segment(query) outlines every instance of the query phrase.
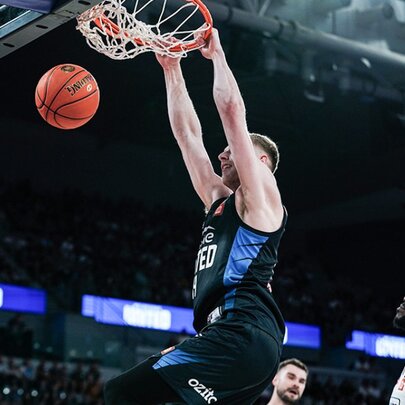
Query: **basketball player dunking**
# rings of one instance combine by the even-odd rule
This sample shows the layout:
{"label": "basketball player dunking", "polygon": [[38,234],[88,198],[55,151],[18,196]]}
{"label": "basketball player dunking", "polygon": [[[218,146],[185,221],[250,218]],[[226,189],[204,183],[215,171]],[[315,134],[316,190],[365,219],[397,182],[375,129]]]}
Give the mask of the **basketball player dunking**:
{"label": "basketball player dunking", "polygon": [[284,230],[287,217],[273,173],[277,168],[279,156],[275,143],[265,136],[248,133],[245,115],[245,107],[235,79],[227,63],[217,31],[213,31],[208,41],[200,50],[203,56],[212,61],[214,69],[213,95],[222,123],[228,145],[220,155],[222,177],[216,175],[203,143],[201,127],[186,88],[180,65],[180,58],[156,56],[163,69],[166,85],[170,123],[195,189],[208,211],[202,229],[202,239],[197,256],[192,293],[194,305],[194,326],[199,334],[150,358],[107,383],[105,393],[106,405],[155,404],[163,402],[184,402],[190,404],[252,404],[271,382],[278,368],[284,333],[284,321],[267,285],[272,278],[277,259],[277,249]]}

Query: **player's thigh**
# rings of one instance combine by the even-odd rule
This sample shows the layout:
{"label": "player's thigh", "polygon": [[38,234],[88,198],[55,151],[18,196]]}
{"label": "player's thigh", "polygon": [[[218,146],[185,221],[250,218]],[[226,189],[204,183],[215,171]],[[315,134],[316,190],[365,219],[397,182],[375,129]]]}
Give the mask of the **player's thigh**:
{"label": "player's thigh", "polygon": [[166,383],[152,367],[156,361],[150,358],[110,380],[105,384],[104,391],[105,401],[106,405],[147,405],[158,404],[166,402],[183,402],[173,389]]}
{"label": "player's thigh", "polygon": [[164,379],[170,383],[187,403],[194,404],[203,404],[208,401],[224,404],[251,404],[271,381],[279,362],[281,347],[281,343],[268,334],[251,325],[238,323],[214,325],[195,337],[191,338],[155,357],[156,361],[154,368]]}

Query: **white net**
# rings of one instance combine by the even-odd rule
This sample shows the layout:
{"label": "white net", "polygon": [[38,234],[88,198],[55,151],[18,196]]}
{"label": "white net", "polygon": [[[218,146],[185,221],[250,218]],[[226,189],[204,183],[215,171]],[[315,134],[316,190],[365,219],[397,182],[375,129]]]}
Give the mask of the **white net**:
{"label": "white net", "polygon": [[167,7],[167,0],[148,0],[144,3],[139,0],[132,1],[124,0],[106,0],[81,14],[77,19],[77,29],[84,35],[89,46],[99,52],[113,59],[121,60],[133,58],[142,53],[150,51],[173,57],[185,57],[188,51],[198,48],[194,38],[196,33],[208,33],[211,29],[212,21],[207,21],[207,15],[200,12],[200,5],[188,1],[174,10]]}

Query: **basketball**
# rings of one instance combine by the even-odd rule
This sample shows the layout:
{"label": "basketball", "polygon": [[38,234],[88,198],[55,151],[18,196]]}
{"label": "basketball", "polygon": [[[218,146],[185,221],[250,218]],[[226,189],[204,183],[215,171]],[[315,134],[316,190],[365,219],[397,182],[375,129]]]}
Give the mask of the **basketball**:
{"label": "basketball", "polygon": [[55,127],[66,130],[78,128],[88,122],[96,113],[99,103],[99,89],[96,81],[92,74],[85,69],[77,65],[71,64],[61,64],[47,71],[40,79],[36,87],[35,96],[35,101],[38,112],[46,122]]}

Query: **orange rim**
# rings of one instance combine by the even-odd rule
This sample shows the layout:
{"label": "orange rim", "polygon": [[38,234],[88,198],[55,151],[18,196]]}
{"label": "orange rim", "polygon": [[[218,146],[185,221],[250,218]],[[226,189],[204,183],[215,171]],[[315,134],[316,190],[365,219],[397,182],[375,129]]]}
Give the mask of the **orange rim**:
{"label": "orange rim", "polygon": [[[93,20],[93,21],[100,29],[106,32],[109,36],[113,37],[120,34],[121,30],[119,26],[103,15]],[[185,0],[188,2],[192,3],[196,5],[203,16],[208,27],[208,29],[203,32],[203,39],[206,40],[210,36],[212,31],[213,23],[212,17],[209,11],[205,5],[201,0]],[[198,48],[199,46],[196,41],[195,41],[184,44],[175,45],[169,49],[173,52],[180,52],[192,50]],[[132,38],[132,41],[139,45],[145,45],[145,42],[138,38]],[[129,36],[125,33],[124,31],[124,35]]]}

